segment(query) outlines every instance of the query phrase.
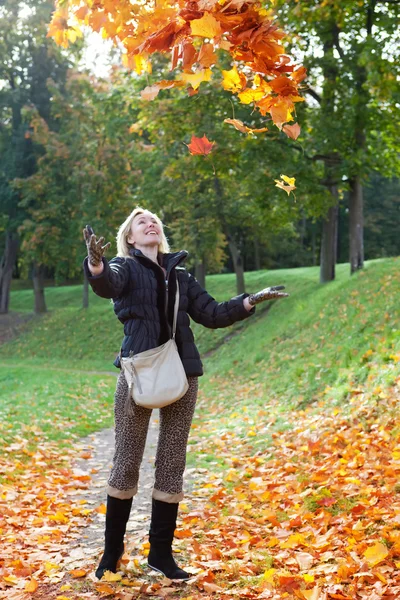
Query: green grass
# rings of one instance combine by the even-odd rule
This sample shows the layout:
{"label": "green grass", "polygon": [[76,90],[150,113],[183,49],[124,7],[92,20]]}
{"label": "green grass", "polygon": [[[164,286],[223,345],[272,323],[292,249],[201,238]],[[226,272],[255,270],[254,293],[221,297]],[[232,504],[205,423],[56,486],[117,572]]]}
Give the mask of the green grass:
{"label": "green grass", "polygon": [[86,435],[101,428],[112,426],[112,412],[113,392],[115,388],[115,377],[109,376],[102,377],[61,371],[49,371],[45,373],[37,368],[20,366],[9,366],[0,370],[0,438],[2,450],[20,438],[32,445],[43,440],[55,441],[65,443],[69,440]]}
{"label": "green grass", "polygon": [[[400,374],[400,320],[398,307],[400,296],[400,258],[393,258],[368,262],[365,270],[349,277],[349,265],[338,265],[336,281],[325,285],[318,284],[318,267],[246,273],[246,285],[250,292],[271,285],[284,284],[291,297],[273,303],[269,311],[266,303],[257,307],[256,316],[227,329],[210,330],[194,323],[192,328],[201,354],[219,348],[209,357],[204,359],[205,375],[201,380],[202,395],[196,417],[199,428],[195,438],[202,440],[228,431],[247,432],[249,426],[268,421],[268,408],[272,403],[280,408],[275,414],[275,431],[289,427],[287,413],[327,397],[332,404],[344,403],[358,385],[389,386]],[[70,433],[82,435],[111,423],[111,404],[115,378],[86,373],[118,371],[112,365],[123,335],[122,326],[114,314],[111,303],[90,293],[90,309],[81,309],[82,286],[46,288],[49,313],[28,322],[19,338],[0,346],[0,383],[1,437],[15,435],[19,427],[25,434],[33,423],[52,439],[63,439]],[[207,277],[207,289],[219,301],[236,295],[234,274]],[[32,309],[32,290],[15,290],[11,296],[11,311],[26,312]],[[226,463],[205,448],[199,452],[189,462],[222,469]],[[270,428],[250,441],[261,450],[269,444]],[[224,343],[225,336],[238,332]]]}

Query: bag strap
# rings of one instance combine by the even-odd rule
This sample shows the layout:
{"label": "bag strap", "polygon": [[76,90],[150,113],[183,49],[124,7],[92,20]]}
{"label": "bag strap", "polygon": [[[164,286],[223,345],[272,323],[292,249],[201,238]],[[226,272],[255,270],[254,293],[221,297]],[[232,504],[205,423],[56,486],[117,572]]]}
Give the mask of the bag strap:
{"label": "bag strap", "polygon": [[[180,297],[179,286],[178,274],[176,272],[176,280],[177,288],[175,300],[174,311],[173,325],[172,332],[172,339],[176,338],[175,337],[177,320],[177,316],[179,308],[179,301]],[[122,357],[122,345],[120,349],[119,355],[120,361]],[[139,262],[133,257],[132,257],[135,262]]]}
{"label": "bag strap", "polygon": [[179,283],[177,273],[176,276],[176,280],[177,288],[175,301],[174,312],[173,326],[172,333],[172,339],[175,338],[177,320],[177,316],[179,308],[179,300],[180,296],[179,289]]}

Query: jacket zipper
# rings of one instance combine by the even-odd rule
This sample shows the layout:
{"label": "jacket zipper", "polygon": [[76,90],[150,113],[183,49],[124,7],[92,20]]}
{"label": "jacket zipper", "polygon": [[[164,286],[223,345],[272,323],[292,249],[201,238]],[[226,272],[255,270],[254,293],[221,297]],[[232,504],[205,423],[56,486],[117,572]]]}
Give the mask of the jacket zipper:
{"label": "jacket zipper", "polygon": [[[162,273],[164,282],[165,282],[165,299],[166,297],[165,306],[165,315],[167,326],[168,327],[169,327],[168,318],[168,289],[169,289],[168,285],[169,275],[173,267],[166,271],[166,275],[164,275],[164,272],[160,265],[157,265],[160,269]],[[178,266],[183,259],[185,257],[181,257],[175,264],[174,267]],[[176,276],[177,277],[177,281],[178,281],[178,277]]]}

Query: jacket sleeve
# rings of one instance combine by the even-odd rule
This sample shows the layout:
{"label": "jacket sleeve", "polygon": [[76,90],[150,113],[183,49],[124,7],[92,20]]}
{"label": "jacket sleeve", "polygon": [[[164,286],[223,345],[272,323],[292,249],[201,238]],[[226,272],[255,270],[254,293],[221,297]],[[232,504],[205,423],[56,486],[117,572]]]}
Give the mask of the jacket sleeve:
{"label": "jacket sleeve", "polygon": [[203,289],[195,278],[189,272],[188,293],[188,297],[189,303],[188,312],[191,318],[196,322],[206,327],[213,329],[227,327],[238,321],[244,320],[255,313],[255,306],[249,312],[243,305],[244,298],[249,296],[249,294],[241,294],[227,301],[218,303],[207,291]]}
{"label": "jacket sleeve", "polygon": [[88,265],[88,257],[86,257],[83,263],[83,267],[87,278],[95,294],[103,298],[117,298],[122,294],[129,281],[129,268],[125,259],[118,257],[113,258],[109,263],[105,257],[102,257],[102,261],[104,266],[103,272],[99,275],[95,276],[91,274]]}

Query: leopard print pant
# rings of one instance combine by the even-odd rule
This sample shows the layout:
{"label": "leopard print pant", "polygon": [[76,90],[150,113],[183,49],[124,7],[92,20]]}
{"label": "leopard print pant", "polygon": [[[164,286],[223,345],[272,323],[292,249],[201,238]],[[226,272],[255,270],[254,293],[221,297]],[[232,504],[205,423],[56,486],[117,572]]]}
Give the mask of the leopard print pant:
{"label": "leopard print pant", "polygon": [[[155,482],[153,490],[153,498],[171,503],[180,502],[183,498],[183,477],[186,461],[186,448],[197,398],[198,384],[198,377],[188,377],[189,388],[185,395],[178,401],[160,409],[160,422],[158,442],[155,463]],[[114,409],[115,423],[115,451],[111,473],[108,482],[107,491],[108,495],[122,499],[132,498],[137,492],[140,466],[142,461],[151,414],[153,410],[133,404],[133,414],[128,416],[125,410],[125,402],[128,392],[128,385],[122,371],[118,379],[115,395]]]}

